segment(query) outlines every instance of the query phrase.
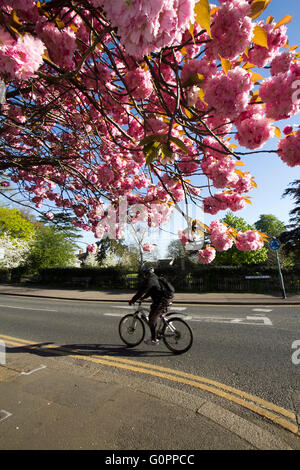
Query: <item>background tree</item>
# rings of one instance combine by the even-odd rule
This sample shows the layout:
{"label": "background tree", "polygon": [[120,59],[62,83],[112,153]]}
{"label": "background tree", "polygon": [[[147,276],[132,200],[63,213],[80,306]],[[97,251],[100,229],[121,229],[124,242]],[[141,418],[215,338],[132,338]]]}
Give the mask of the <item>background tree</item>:
{"label": "background tree", "polygon": [[104,265],[106,260],[107,260],[108,256],[115,258],[115,264],[122,265],[122,260],[128,255],[129,251],[128,247],[123,240],[116,240],[108,238],[104,238],[99,241],[95,243],[98,247],[98,250],[96,254],[96,260],[100,266]]}
{"label": "background tree", "polygon": [[265,233],[271,237],[277,237],[285,230],[285,226],[283,222],[281,221],[275,216],[271,214],[262,214],[257,222],[254,223],[255,228],[261,232]]}
{"label": "background tree", "polygon": [[37,229],[34,243],[28,259],[28,264],[31,270],[35,272],[41,268],[62,267],[73,265],[75,256],[73,243],[65,237],[64,233],[52,226],[40,225]]}
{"label": "background tree", "polygon": [[289,229],[282,233],[279,238],[283,245],[283,252],[289,255],[293,258],[295,264],[300,264],[299,259],[300,261],[300,180],[294,180],[289,186],[283,193],[283,197],[290,196],[294,199],[295,203],[295,207],[289,212],[290,218],[290,223],[287,228]]}
{"label": "background tree", "polygon": [[64,212],[53,214],[53,219],[52,216],[49,220],[49,216],[43,215],[39,217],[39,221],[40,221],[46,226],[54,226],[56,230],[62,232],[66,238],[74,243],[81,238],[80,229],[74,225],[72,217],[68,214]]}
{"label": "background tree", "polygon": [[0,207],[0,236],[5,233],[12,238],[22,239],[26,240],[30,240],[34,236],[35,230],[34,224],[28,220],[22,217],[20,210],[13,208],[14,209]]}
{"label": "background tree", "polygon": [[[256,229],[266,234],[271,238],[272,237],[279,238],[281,233],[285,232],[285,227],[284,223],[275,216],[271,214],[262,214],[259,219],[254,225]],[[282,245],[278,251],[282,268],[283,267],[287,267],[293,265],[293,259],[288,253],[284,251]],[[268,258],[265,263],[273,267],[277,263],[275,251],[270,249],[268,243],[264,246],[268,251]]]}

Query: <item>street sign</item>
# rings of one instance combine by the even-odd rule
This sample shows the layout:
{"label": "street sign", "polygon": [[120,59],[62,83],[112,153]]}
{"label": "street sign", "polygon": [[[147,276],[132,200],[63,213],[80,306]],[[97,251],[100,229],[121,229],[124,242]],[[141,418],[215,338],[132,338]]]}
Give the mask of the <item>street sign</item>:
{"label": "street sign", "polygon": [[281,244],[279,240],[274,238],[270,240],[269,245],[270,249],[274,250],[278,250],[280,248]]}
{"label": "street sign", "polygon": [[185,244],[185,249],[191,251],[197,251],[201,249],[202,249],[204,242],[203,238],[202,240],[195,241],[189,242]]}

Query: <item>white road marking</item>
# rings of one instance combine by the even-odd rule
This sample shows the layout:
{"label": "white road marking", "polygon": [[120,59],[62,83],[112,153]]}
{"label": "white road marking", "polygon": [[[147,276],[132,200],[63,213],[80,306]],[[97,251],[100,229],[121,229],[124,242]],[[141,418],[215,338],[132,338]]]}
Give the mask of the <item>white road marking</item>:
{"label": "white road marking", "polygon": [[[115,308],[129,309],[134,310],[134,307],[132,306],[115,306]],[[174,307],[174,310],[179,311],[187,310],[186,309],[186,307]],[[173,311],[173,309],[171,308],[169,308],[169,311]],[[148,308],[150,307],[145,307]]]}
{"label": "white road marking", "polygon": [[121,317],[124,315],[121,313],[105,313],[102,315],[107,316],[117,317]]}
{"label": "white road marking", "polygon": [[256,308],[252,309],[252,311],[258,312],[262,312],[267,313],[272,311],[272,309]]}
{"label": "white road marking", "polygon": [[24,375],[29,375],[39,370],[46,368],[48,366],[42,365],[40,367],[32,370],[33,371],[25,372],[23,371],[19,374]]}
{"label": "white road marking", "polygon": [[1,409],[0,412],[0,422],[6,419],[11,416],[12,416],[12,413],[9,412],[5,410]]}
{"label": "white road marking", "polygon": [[6,305],[1,305],[0,303],[0,307],[11,308],[16,309],[29,310],[40,311],[57,312],[57,310],[47,309],[41,309],[43,308],[38,309],[34,308],[30,308],[14,306]]}
{"label": "white road marking", "polygon": [[269,325],[272,326],[273,324],[272,322],[268,317],[264,316],[259,317],[257,316],[253,317],[247,316],[247,320],[261,320],[263,321],[265,325]]}

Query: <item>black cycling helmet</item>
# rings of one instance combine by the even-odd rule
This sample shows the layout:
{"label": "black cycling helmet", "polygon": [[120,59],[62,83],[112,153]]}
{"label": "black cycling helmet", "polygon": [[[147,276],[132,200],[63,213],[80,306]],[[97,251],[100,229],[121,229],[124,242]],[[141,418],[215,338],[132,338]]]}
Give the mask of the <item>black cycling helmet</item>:
{"label": "black cycling helmet", "polygon": [[150,266],[144,266],[141,268],[141,272],[143,275],[147,274],[154,273],[154,269]]}

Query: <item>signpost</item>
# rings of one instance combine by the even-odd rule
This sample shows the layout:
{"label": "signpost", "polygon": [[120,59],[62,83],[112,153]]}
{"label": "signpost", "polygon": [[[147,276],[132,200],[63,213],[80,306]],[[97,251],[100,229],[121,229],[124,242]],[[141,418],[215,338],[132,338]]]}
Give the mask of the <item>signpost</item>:
{"label": "signpost", "polygon": [[279,240],[275,238],[272,238],[269,243],[270,250],[271,249],[273,250],[276,251],[280,248],[281,244]]}
{"label": "signpost", "polygon": [[279,240],[273,237],[270,241],[269,244],[270,249],[276,252],[276,256],[278,268],[279,276],[282,290],[282,294],[284,299],[286,298],[286,294],[285,289],[284,282],[281,270],[279,258],[278,253],[278,249],[280,248],[281,244]]}
{"label": "signpost", "polygon": [[6,87],[5,83],[1,80],[0,81],[0,104],[5,104],[6,102]]}

